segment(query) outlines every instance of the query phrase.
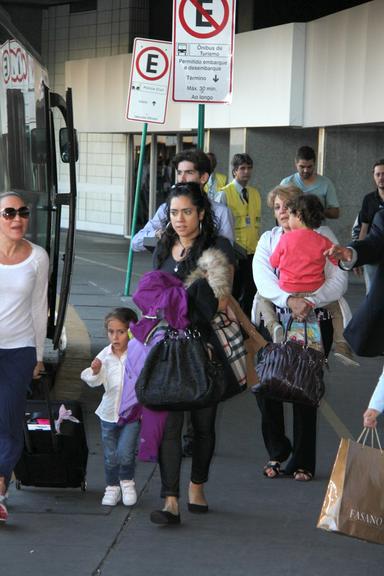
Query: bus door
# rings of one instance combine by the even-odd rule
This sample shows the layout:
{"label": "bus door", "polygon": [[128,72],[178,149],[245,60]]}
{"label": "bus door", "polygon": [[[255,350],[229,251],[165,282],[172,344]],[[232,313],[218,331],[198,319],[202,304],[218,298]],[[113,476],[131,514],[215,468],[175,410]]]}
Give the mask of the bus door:
{"label": "bus door", "polygon": [[[76,168],[75,164],[78,158],[78,149],[76,133],[73,122],[72,90],[68,88],[65,100],[57,93],[49,92],[49,125],[52,156],[49,171],[49,176],[52,181],[52,188],[54,192],[52,200],[52,210],[55,215],[53,230],[53,254],[51,258],[52,266],[50,278],[48,332],[48,337],[52,338],[54,348],[58,347],[65,319],[71,283],[74,258],[76,211],[76,199],[77,195],[76,178]],[[62,114],[66,124],[65,128],[61,128],[59,134],[60,159],[69,165],[69,188],[67,192],[58,192],[58,180],[56,163],[55,131],[52,110],[57,107]],[[68,220],[64,245],[61,247],[63,210],[63,206],[67,206]],[[60,280],[60,290],[57,289]]]}

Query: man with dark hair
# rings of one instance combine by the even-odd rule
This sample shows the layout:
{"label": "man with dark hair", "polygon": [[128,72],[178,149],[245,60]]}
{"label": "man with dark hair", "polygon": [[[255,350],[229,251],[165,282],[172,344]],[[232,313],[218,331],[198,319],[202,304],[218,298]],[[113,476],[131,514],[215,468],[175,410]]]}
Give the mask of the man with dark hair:
{"label": "man with dark hair", "polygon": [[212,152],[208,152],[207,155],[210,160],[211,166],[211,171],[210,176],[208,181],[204,187],[204,191],[207,193],[210,200],[215,201],[217,193],[220,190],[226,185],[227,181],[227,175],[217,172],[216,173],[217,160],[215,154]]}
{"label": "man with dark hair", "polygon": [[235,240],[244,250],[247,256],[239,259],[238,266],[235,275],[233,292],[246,314],[250,317],[256,289],[253,279],[252,266],[253,257],[260,234],[261,200],[260,195],[257,189],[248,185],[252,173],[253,163],[252,158],[246,153],[235,154],[232,160],[232,168],[233,180],[218,193],[216,198],[231,209],[235,222]]}
{"label": "man with dark hair", "polygon": [[[208,180],[211,170],[211,164],[209,158],[202,150],[196,149],[188,149],[176,154],[172,162],[173,166],[176,171],[176,182],[198,182],[203,189]],[[145,250],[143,242],[145,237],[154,237],[162,232],[166,221],[166,204],[162,203],[159,207],[154,215],[141,230],[137,232],[131,240],[133,251],[141,251]],[[234,230],[232,214],[228,208],[216,202],[211,201],[213,210],[216,220],[218,233],[227,238],[233,243],[234,239]]]}
{"label": "man with dark hair", "polygon": [[[359,215],[359,219],[361,224],[359,236],[358,240],[363,240],[369,233],[375,213],[384,208],[384,159],[380,159],[373,164],[373,178],[377,188],[364,196],[361,209]],[[377,264],[364,264],[364,276],[367,294],[371,286],[374,275],[377,269]]]}
{"label": "man with dark hair", "polygon": [[[199,181],[200,184],[205,185],[211,172],[211,163],[209,157],[200,149],[186,149],[176,154],[172,160],[172,164],[176,172],[177,176],[181,175],[181,179],[176,178],[177,182]],[[179,170],[179,164],[186,162],[193,164],[193,168],[190,170]],[[187,173],[193,176],[192,180],[187,177]],[[198,171],[199,176],[195,175]],[[185,172],[185,178],[183,177]]]}
{"label": "man with dark hair", "polygon": [[334,185],[330,179],[324,176],[317,174],[315,169],[316,159],[316,155],[314,149],[308,146],[302,146],[297,151],[295,161],[297,172],[285,178],[281,181],[280,185],[286,186],[293,185],[299,188],[305,193],[309,193],[314,194],[319,197],[324,206],[324,210],[326,218],[335,219],[339,217],[339,204]]}

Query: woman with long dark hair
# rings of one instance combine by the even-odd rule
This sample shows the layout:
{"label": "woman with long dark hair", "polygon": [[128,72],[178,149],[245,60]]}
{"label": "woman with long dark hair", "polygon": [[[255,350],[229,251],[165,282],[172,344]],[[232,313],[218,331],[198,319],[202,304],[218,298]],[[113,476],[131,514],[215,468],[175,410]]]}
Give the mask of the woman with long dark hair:
{"label": "woman with long dark hair", "polygon": [[[234,265],[234,255],[232,247],[228,240],[217,235],[215,221],[208,198],[202,191],[199,184],[192,182],[176,184],[171,190],[167,203],[167,226],[154,254],[154,268],[173,274],[183,280],[196,268],[198,259],[206,249],[213,247],[223,252],[227,257],[230,267]],[[181,436],[183,421],[183,412],[174,411],[169,413],[160,450],[159,459],[162,486],[161,495],[165,500],[163,509],[152,512],[151,521],[157,524],[180,524],[179,501],[179,487],[182,453]],[[208,505],[204,493],[204,485],[208,478],[209,469],[215,446],[215,422],[217,405],[191,410],[191,419],[194,430],[194,436],[191,473],[188,495],[188,511],[195,513],[204,513],[208,511]],[[196,301],[193,306],[195,310],[200,306],[204,307],[206,303]]]}

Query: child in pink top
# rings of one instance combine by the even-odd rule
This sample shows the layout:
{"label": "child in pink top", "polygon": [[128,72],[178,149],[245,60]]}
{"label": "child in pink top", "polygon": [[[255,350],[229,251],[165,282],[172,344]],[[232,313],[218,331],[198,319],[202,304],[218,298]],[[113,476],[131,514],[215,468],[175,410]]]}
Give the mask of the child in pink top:
{"label": "child in pink top", "polygon": [[[270,262],[273,267],[279,269],[279,285],[283,290],[293,293],[311,293],[321,287],[325,280],[324,268],[326,263],[325,250],[331,248],[333,243],[327,238],[313,230],[320,226],[323,218],[324,210],[320,200],[314,195],[307,194],[299,197],[293,206],[289,206],[289,220],[290,232],[283,235],[270,258]],[[332,264],[337,265],[337,260],[331,258]]]}
{"label": "child in pink top", "polygon": [[[290,232],[283,234],[270,259],[271,265],[279,270],[279,286],[284,290],[294,295],[308,296],[322,286],[325,280],[324,270],[326,262],[325,251],[333,245],[329,239],[315,231],[321,224],[324,217],[324,208],[318,197],[311,194],[303,194],[287,205],[289,212],[289,220]],[[335,355],[347,365],[359,365],[354,359],[352,352],[343,336],[343,320],[340,306],[336,301],[326,307],[331,314],[334,333]],[[271,333],[276,332],[276,324],[277,320],[276,316],[271,325]],[[331,258],[332,264],[337,265],[337,260]],[[267,326],[269,317],[267,310]]]}

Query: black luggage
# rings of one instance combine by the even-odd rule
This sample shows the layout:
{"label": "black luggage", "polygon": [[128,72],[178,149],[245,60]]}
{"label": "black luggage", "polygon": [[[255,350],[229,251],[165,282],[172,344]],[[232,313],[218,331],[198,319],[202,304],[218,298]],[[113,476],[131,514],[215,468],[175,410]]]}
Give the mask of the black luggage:
{"label": "black luggage", "polygon": [[[21,485],[41,487],[81,487],[82,491],[86,489],[86,473],[88,450],[85,433],[81,405],[75,401],[53,402],[49,399],[48,384],[46,390],[46,400],[27,400],[24,428],[25,445],[22,455],[14,470],[16,481],[16,488],[20,489]],[[60,405],[64,404],[66,409],[72,411],[72,415],[79,420],[79,424],[65,419],[61,424],[59,434],[55,433],[54,421],[58,416]]]}

